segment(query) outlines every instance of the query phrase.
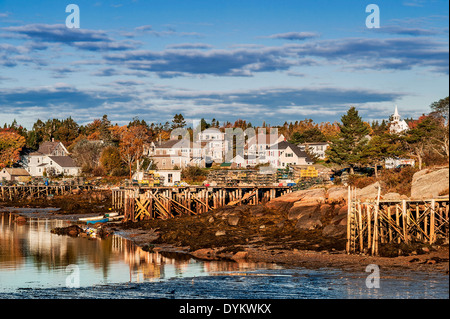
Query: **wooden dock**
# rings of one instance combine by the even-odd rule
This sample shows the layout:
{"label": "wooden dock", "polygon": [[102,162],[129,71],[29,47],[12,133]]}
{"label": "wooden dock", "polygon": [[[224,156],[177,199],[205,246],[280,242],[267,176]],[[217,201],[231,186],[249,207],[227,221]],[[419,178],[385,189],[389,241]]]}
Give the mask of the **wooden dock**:
{"label": "wooden dock", "polygon": [[11,201],[29,198],[44,198],[49,196],[62,195],[67,195],[72,194],[74,190],[92,190],[94,187],[90,185],[51,185],[47,186],[43,185],[21,185],[17,186],[0,186],[0,201]]}
{"label": "wooden dock", "polygon": [[448,241],[449,237],[449,198],[442,198],[422,200],[381,200],[379,195],[377,200],[371,201],[365,201],[357,200],[355,196],[355,191],[349,187],[348,204],[347,235],[347,253],[369,253],[372,255],[379,255],[380,245],[392,243],[403,243],[407,244],[415,242],[434,244],[437,240]]}
{"label": "wooden dock", "polygon": [[292,192],[292,187],[277,186],[239,187],[169,187],[145,188],[125,188],[112,190],[112,204],[114,209],[124,213],[126,221],[134,221],[157,218],[166,219],[184,215],[198,215],[206,212],[210,210],[226,206],[232,206],[246,204],[254,205],[263,204],[272,199],[283,195]]}

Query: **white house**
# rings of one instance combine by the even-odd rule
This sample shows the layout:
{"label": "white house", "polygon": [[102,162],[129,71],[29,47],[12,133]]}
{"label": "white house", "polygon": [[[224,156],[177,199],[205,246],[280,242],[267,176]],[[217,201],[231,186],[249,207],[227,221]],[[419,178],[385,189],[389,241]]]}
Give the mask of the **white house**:
{"label": "white house", "polygon": [[36,177],[40,177],[44,176],[44,173],[58,175],[63,174],[66,176],[77,176],[81,173],[81,169],[69,155],[69,153],[62,143],[53,141],[51,142],[45,142],[41,144],[37,152],[30,153],[23,159],[24,167],[31,176]]}
{"label": "white house", "polygon": [[249,138],[245,146],[244,151],[246,155],[253,155],[262,156],[260,155],[266,156],[266,150],[270,148],[273,144],[274,145],[286,140],[284,136],[285,135],[257,133],[259,134]]}
{"label": "white house", "polygon": [[222,163],[224,159],[225,155],[225,151],[227,148],[228,143],[225,138],[225,133],[221,132],[218,128],[209,128],[198,133],[196,142],[199,144],[204,151],[206,161],[211,162],[213,161],[217,163]]}
{"label": "white house", "polygon": [[303,151],[297,146],[293,144],[286,141],[283,141],[273,146],[266,151],[266,157],[271,166],[278,168],[284,168],[288,166],[297,165],[312,165],[313,162],[306,153],[307,152]]}
{"label": "white house", "polygon": [[205,152],[198,143],[193,143],[185,139],[180,140],[176,139],[171,140],[160,143],[154,145],[151,157],[152,159],[159,169],[171,169],[176,166],[180,168],[184,168],[188,166],[194,166],[204,167],[205,165],[204,156],[205,158]]}
{"label": "white house", "polygon": [[308,149],[313,153],[320,159],[325,159],[326,157],[325,153],[328,147],[329,147],[329,143],[325,142],[316,142],[314,143],[306,143],[298,145],[298,146],[302,151],[306,151],[306,149]]}
{"label": "white house", "polygon": [[19,168],[3,168],[0,172],[0,183],[2,180],[11,181],[15,181],[24,182],[29,180],[30,179],[30,175],[25,169]]}

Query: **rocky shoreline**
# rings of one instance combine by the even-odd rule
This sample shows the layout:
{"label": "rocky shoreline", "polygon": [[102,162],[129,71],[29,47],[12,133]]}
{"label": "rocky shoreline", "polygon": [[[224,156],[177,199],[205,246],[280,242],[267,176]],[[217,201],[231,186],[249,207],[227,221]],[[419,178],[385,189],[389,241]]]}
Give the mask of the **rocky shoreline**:
{"label": "rocky shoreline", "polygon": [[[386,247],[386,252],[395,252],[396,257],[374,257],[367,255],[346,255],[345,250],[346,219],[347,209],[345,201],[346,189],[337,187],[328,190],[321,188],[294,192],[273,200],[265,205],[225,207],[197,216],[183,216],[168,220],[150,220],[133,223],[129,222],[109,224],[105,227],[110,231],[129,239],[147,251],[166,251],[186,253],[195,258],[207,260],[230,260],[275,263],[288,267],[339,268],[357,271],[363,271],[368,264],[376,264],[385,269],[396,269],[449,272],[449,253],[448,244],[434,245],[420,244]],[[26,212],[13,208],[6,209],[28,217],[38,217],[65,219],[74,221],[82,216],[97,215],[108,211],[110,201],[107,191],[84,194],[75,194],[69,197],[61,198],[43,199],[37,202],[9,203],[0,203],[0,207],[27,207]],[[39,207],[58,207],[58,210],[46,211],[35,209]]]}

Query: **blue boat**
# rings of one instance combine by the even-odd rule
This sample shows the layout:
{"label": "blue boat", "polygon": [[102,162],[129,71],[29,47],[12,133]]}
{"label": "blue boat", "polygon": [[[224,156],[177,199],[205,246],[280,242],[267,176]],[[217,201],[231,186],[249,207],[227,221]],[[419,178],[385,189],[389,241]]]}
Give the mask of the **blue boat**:
{"label": "blue boat", "polygon": [[93,224],[100,223],[104,223],[109,221],[109,218],[103,218],[105,219],[94,220],[90,220],[85,223],[87,224]]}

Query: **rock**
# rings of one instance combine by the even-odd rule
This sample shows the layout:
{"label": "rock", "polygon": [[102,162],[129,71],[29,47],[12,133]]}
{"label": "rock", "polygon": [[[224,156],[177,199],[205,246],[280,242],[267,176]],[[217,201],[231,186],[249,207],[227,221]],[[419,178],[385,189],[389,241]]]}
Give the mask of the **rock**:
{"label": "rock", "polygon": [[298,229],[303,230],[312,230],[322,226],[322,224],[320,220],[321,219],[316,216],[312,215],[304,215],[299,218],[295,227]]}
{"label": "rock", "polygon": [[343,200],[347,200],[348,196],[348,188],[346,187],[333,187],[329,189],[328,188],[327,194],[328,202],[332,203],[333,202],[337,202]]}
{"label": "rock", "polygon": [[426,170],[422,170],[414,174],[411,187],[411,199],[429,199],[438,197],[440,193],[447,191],[448,193],[449,185],[449,168],[432,171]]}
{"label": "rock", "polygon": [[309,205],[324,203],[326,199],[326,194],[325,189],[321,188],[316,189],[312,189],[296,191],[282,196],[274,199],[267,203],[265,207],[278,211],[287,212],[295,203],[300,201],[303,203],[309,202]]}
{"label": "rock", "polygon": [[213,249],[209,248],[203,248],[205,249],[200,249],[193,252],[190,254],[197,258],[204,259],[210,259],[210,260],[215,258],[215,252]]}
{"label": "rock", "polygon": [[73,225],[71,226],[65,227],[55,228],[51,230],[51,233],[61,235],[68,235],[74,237],[76,237],[81,233],[85,231],[80,227],[77,225]]}
{"label": "rock", "polygon": [[388,193],[384,195],[383,194],[382,199],[389,200],[400,200],[402,199],[402,195],[398,193]]}
{"label": "rock", "polygon": [[378,188],[382,186],[379,184],[381,183],[377,182],[360,189],[358,189],[356,193],[356,197],[359,199],[377,199],[378,193]]}
{"label": "rock", "polygon": [[422,247],[421,249],[423,253],[429,253],[430,251],[431,250],[427,247]]}
{"label": "rock", "polygon": [[282,213],[285,212],[289,211],[289,210],[293,205],[293,203],[292,202],[288,202],[272,200],[266,204],[266,208],[274,210],[276,212]]}
{"label": "rock", "polygon": [[327,204],[324,204],[320,206],[320,212],[321,216],[333,215],[332,214],[332,206]]}
{"label": "rock", "polygon": [[298,219],[304,215],[306,214],[310,215],[315,213],[316,210],[318,210],[319,206],[315,205],[313,206],[294,206],[289,210],[288,217],[289,220],[293,220]]}
{"label": "rock", "polygon": [[217,237],[226,235],[226,232],[224,231],[218,231],[215,233],[215,237],[216,235]]}
{"label": "rock", "polygon": [[343,237],[347,232],[347,228],[346,226],[338,225],[328,225],[327,227],[326,225],[322,232],[322,236],[327,237],[337,238],[338,237]]}
{"label": "rock", "polygon": [[347,214],[341,214],[332,218],[330,222],[331,225],[347,225]]}
{"label": "rock", "polygon": [[266,207],[265,209],[264,205],[258,205],[254,206],[251,206],[249,210],[250,214],[255,217],[262,217],[266,212]]}
{"label": "rock", "polygon": [[239,222],[240,218],[237,216],[230,216],[228,219],[228,224],[231,226],[237,226]]}
{"label": "rock", "polygon": [[27,221],[25,217],[20,216],[18,217],[14,220],[14,221],[18,223],[26,223]]}
{"label": "rock", "polygon": [[248,252],[246,251],[240,251],[236,253],[235,253],[232,258],[232,259],[237,261],[239,260],[243,260],[248,258]]}

